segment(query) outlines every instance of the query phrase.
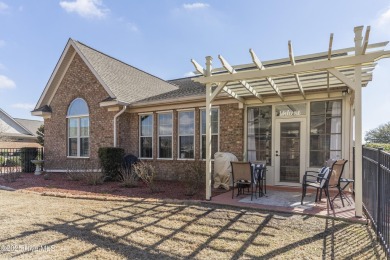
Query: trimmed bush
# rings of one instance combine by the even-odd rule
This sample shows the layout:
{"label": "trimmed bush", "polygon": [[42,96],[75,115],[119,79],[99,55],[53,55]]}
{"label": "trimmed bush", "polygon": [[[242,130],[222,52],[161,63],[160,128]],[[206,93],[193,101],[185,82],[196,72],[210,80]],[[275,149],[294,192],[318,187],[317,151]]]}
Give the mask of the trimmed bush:
{"label": "trimmed bush", "polygon": [[366,143],[365,146],[371,148],[383,148],[384,151],[389,152],[390,152],[390,144],[388,143]]}
{"label": "trimmed bush", "polygon": [[35,166],[31,161],[32,160],[36,159],[36,158],[38,154],[38,148],[34,148],[24,147],[22,148],[21,149],[20,158],[21,162],[22,172],[34,172],[36,167]]}
{"label": "trimmed bush", "polygon": [[103,172],[104,173],[107,180],[118,180],[119,178],[119,169],[122,165],[122,161],[125,153],[124,154],[124,149],[120,148],[110,147],[101,147],[103,148],[99,148],[98,153],[99,158],[101,167]]}

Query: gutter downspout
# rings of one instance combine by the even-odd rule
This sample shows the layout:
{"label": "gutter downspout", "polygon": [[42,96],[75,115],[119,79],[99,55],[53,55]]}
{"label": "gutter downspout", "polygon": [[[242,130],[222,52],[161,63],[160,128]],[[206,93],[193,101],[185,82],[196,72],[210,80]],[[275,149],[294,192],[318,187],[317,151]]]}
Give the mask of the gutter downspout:
{"label": "gutter downspout", "polygon": [[116,121],[119,116],[124,113],[127,108],[127,105],[125,105],[122,110],[115,115],[113,120],[114,142],[114,147],[117,147],[117,126]]}

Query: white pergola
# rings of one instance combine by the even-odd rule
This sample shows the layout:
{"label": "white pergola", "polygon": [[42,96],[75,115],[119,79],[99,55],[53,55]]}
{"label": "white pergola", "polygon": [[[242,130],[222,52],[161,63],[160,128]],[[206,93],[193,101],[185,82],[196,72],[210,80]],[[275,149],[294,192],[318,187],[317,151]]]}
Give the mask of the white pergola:
{"label": "white pergola", "polygon": [[[249,50],[253,63],[235,66],[231,66],[225,58],[220,55],[218,57],[222,64],[222,68],[212,69],[212,57],[207,56],[205,69],[194,60],[191,60],[199,76],[192,80],[206,85],[206,199],[211,200],[211,109],[213,102],[217,96],[231,96],[237,100],[241,108],[252,102],[266,103],[279,101],[304,100],[314,93],[325,93],[329,98],[333,92],[342,91],[350,93],[350,106],[354,108],[355,148],[355,158],[362,158],[362,89],[372,78],[372,73],[378,60],[390,57],[390,51],[383,50],[389,42],[369,44],[370,26],[367,27],[363,38],[363,26],[354,27],[355,37],[355,46],[350,48],[332,50],[333,34],[330,35],[328,51],[324,52],[294,57],[292,43],[288,42],[289,57],[287,58],[263,62],[258,57],[252,49]],[[356,216],[362,217],[362,160],[357,159],[355,163],[355,194]],[[350,116],[351,125],[353,121],[353,112]],[[350,147],[351,152],[353,143],[351,138]],[[351,126],[350,133],[352,138],[353,131]]]}

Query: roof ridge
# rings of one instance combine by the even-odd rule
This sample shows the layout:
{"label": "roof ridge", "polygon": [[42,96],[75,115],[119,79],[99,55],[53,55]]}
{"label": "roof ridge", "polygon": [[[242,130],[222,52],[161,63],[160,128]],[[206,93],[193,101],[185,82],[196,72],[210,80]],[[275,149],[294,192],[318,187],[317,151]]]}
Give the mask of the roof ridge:
{"label": "roof ridge", "polygon": [[76,42],[96,52],[100,54],[108,57],[114,60],[132,68],[144,73],[162,81],[163,81],[171,85],[174,85],[172,84],[166,80],[163,79],[157,76],[143,70],[129,64],[112,56],[105,53],[87,45],[86,44],[81,42],[77,40],[73,40]]}

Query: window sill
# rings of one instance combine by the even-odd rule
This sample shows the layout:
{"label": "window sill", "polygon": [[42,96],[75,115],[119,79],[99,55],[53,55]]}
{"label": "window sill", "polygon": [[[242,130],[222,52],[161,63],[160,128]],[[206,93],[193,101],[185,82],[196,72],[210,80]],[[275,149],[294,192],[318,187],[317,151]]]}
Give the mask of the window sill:
{"label": "window sill", "polygon": [[194,158],[177,158],[178,161],[193,161],[196,159]]}
{"label": "window sill", "polygon": [[67,156],[67,158],[72,159],[88,159],[91,157],[87,157],[75,156]]}
{"label": "window sill", "polygon": [[161,160],[163,161],[166,160],[164,161],[173,160],[173,158],[172,158],[157,158],[157,160]]}

